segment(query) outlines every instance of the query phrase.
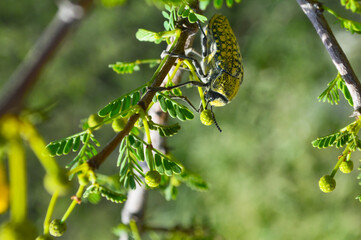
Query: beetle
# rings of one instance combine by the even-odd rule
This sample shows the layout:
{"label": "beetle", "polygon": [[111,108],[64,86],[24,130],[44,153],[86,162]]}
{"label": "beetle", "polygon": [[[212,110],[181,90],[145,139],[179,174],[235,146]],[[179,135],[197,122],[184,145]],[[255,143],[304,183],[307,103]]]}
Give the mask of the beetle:
{"label": "beetle", "polygon": [[202,81],[191,81],[181,84],[175,86],[154,88],[153,90],[169,90],[186,85],[191,85],[205,88],[204,93],[206,104],[217,107],[224,106],[232,101],[238,93],[239,87],[243,80],[244,73],[240,49],[235,36],[227,18],[219,14],[215,14],[210,20],[208,24],[204,29],[201,27],[199,22],[197,22],[201,32],[202,54],[202,59],[201,63],[190,54],[197,53],[192,49],[184,55],[168,52],[162,53],[171,56],[190,60],[194,65],[198,78]]}
{"label": "beetle", "polygon": [[196,68],[198,76],[203,83],[205,83],[205,100],[212,106],[219,107],[227,104],[234,99],[243,80],[243,67],[240,49],[235,36],[227,18],[221,14],[216,14],[210,19],[209,23],[204,30],[200,27],[202,34],[202,64],[200,67],[195,59],[191,59]]}

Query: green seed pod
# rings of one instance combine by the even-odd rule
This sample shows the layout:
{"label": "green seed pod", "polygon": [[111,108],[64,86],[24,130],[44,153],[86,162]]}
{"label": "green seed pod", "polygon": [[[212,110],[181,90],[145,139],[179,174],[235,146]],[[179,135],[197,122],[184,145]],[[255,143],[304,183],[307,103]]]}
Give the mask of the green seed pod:
{"label": "green seed pod", "polygon": [[211,110],[205,109],[207,110],[203,110],[200,115],[200,119],[202,123],[203,124],[207,126],[208,126],[212,125],[214,121]]}
{"label": "green seed pod", "polygon": [[126,122],[124,118],[119,118],[114,120],[113,119],[112,125],[112,129],[113,127],[114,132],[119,132],[123,130],[126,124]]}
{"label": "green seed pod", "polygon": [[153,170],[154,171],[149,171],[147,172],[145,177],[145,181],[148,186],[152,188],[155,188],[159,186],[161,180],[161,176],[157,171]]}
{"label": "green seed pod", "polygon": [[61,236],[65,233],[66,229],[66,223],[61,221],[60,219],[54,219],[50,224],[49,230],[51,235],[56,237],[60,237]]}
{"label": "green seed pod", "polygon": [[340,171],[346,174],[351,172],[353,169],[353,165],[354,167],[353,161],[349,160],[350,161],[343,161],[340,165],[339,167]]}
{"label": "green seed pod", "polygon": [[335,188],[336,186],[336,182],[334,178],[329,175],[324,175],[326,176],[321,177],[319,181],[319,186],[320,190],[326,193],[332,192]]}
{"label": "green seed pod", "polygon": [[96,126],[100,124],[103,120],[104,119],[96,114],[93,114],[89,116],[88,121],[88,126],[91,127],[91,128]]}

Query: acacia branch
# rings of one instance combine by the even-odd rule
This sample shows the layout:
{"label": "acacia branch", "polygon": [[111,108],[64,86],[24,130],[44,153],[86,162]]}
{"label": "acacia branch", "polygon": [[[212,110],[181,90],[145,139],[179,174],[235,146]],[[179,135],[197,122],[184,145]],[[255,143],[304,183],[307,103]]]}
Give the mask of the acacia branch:
{"label": "acacia branch", "polygon": [[334,64],[341,76],[344,80],[347,87],[351,95],[353,101],[354,113],[350,116],[361,116],[361,85],[346,56],[336,39],[331,30],[326,20],[323,15],[323,11],[322,6],[318,1],[312,0],[296,0],[313,25],[327,50]]}
{"label": "acacia branch", "polygon": [[[116,135],[99,153],[90,159],[88,161],[89,166],[94,169],[98,169],[99,167],[105,160],[115,149],[120,143],[125,136],[129,134],[135,123],[139,118],[139,114],[133,114],[129,119],[126,125],[123,130]],[[159,72],[154,81],[151,87],[159,87],[175,63],[176,58],[172,57],[168,57],[162,68]],[[189,37],[193,35],[196,30],[196,24],[195,27],[191,27],[186,29],[182,31],[173,51],[176,52],[183,52],[186,44]],[[139,106],[145,111],[147,110],[156,92],[154,91],[148,91],[143,97],[137,104]]]}
{"label": "acacia branch", "polygon": [[9,79],[6,86],[3,88],[1,97],[0,108],[0,117],[9,112],[17,114],[22,109],[26,95],[32,88],[37,81],[39,75],[51,58],[56,52],[59,46],[65,38],[73,26],[84,16],[86,11],[92,4],[93,0],[80,0],[78,4],[74,4],[67,0],[59,1],[59,9],[51,22],[30,51],[23,61]]}

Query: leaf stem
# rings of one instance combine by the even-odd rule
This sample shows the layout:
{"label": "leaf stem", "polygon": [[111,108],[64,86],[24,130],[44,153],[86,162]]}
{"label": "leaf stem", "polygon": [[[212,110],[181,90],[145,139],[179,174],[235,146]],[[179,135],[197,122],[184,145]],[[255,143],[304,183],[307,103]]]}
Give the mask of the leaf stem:
{"label": "leaf stem", "polygon": [[135,221],[133,220],[131,220],[129,224],[134,240],[141,240],[140,234],[139,233],[138,228]]}
{"label": "leaf stem", "polygon": [[70,215],[71,213],[74,209],[77,204],[79,204],[79,200],[80,200],[84,191],[85,187],[84,185],[79,185],[78,191],[77,192],[72,202],[63,216],[61,220],[62,223],[65,222]]}
{"label": "leaf stem", "polygon": [[[195,70],[193,64],[191,64],[186,58],[184,61],[189,69],[190,69],[191,72],[193,77],[198,81],[201,82],[196,73],[195,74]],[[207,105],[205,100],[203,91],[202,87],[197,87],[201,100],[203,108],[204,109],[206,109],[206,105]]]}
{"label": "leaf stem", "polygon": [[49,227],[51,219],[55,206],[59,193],[59,191],[55,191],[53,194],[48,207],[45,219],[44,220],[43,226],[44,230],[44,235],[48,235],[49,233]]}
{"label": "leaf stem", "polygon": [[349,152],[350,145],[353,143],[349,143],[346,147],[342,154],[339,158],[338,161],[335,166],[331,174],[329,175],[333,178],[338,170],[339,168],[339,167],[344,160],[346,158],[350,151]]}

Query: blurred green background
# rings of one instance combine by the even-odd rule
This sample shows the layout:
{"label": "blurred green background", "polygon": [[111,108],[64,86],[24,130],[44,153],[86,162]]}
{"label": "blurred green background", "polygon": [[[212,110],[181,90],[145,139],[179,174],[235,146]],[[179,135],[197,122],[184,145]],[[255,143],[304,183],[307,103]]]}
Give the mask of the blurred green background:
{"label": "blurred green background", "polygon": [[[318,180],[322,175],[330,173],[342,149],[317,150],[312,147],[311,141],[318,137],[331,134],[354,120],[347,117],[353,112],[344,99],[336,106],[318,102],[317,97],[337,73],[325,49],[311,24],[295,1],[283,0],[272,1],[246,0],[230,9],[225,7],[216,11],[211,5],[204,14],[209,18],[217,11],[227,16],[238,39],[244,60],[245,78],[237,98],[226,107],[215,109],[217,120],[224,132],[219,133],[215,127],[205,127],[197,120],[182,123],[182,131],[168,141],[173,154],[189,169],[200,174],[210,185],[210,191],[200,193],[181,186],[177,200],[168,202],[156,191],[150,191],[146,215],[146,222],[151,226],[172,227],[176,225],[191,226],[193,219],[205,223],[225,239],[361,239],[361,205],[355,198],[360,192],[357,179],[357,169],[348,175],[336,174],[337,189],[328,195],[318,190]],[[166,44],[157,45],[136,41],[135,33],[139,27],[162,32],[163,17],[156,7],[147,5],[142,1],[127,1],[123,6],[116,8],[105,8],[98,3],[67,39],[54,59],[49,63],[27,101],[30,108],[38,107],[57,102],[48,120],[39,124],[38,128],[47,142],[65,137],[79,131],[79,121],[96,112],[110,101],[150,79],[154,70],[146,67],[131,75],[116,75],[107,65],[116,62],[159,57]],[[55,1],[28,0],[17,1],[1,0],[0,8],[0,87],[4,84],[42,32],[57,10]],[[62,239],[117,239],[110,231],[120,220],[121,206],[103,200],[99,205],[85,204],[76,208],[68,222],[68,230]],[[29,206],[29,218],[36,223],[40,232],[50,197],[42,187],[44,171],[32,153],[28,150]],[[326,14],[330,25],[359,77],[361,73],[361,37],[342,30],[332,17]],[[117,173],[115,154],[99,170],[103,173]],[[54,217],[61,217],[70,202],[69,198],[61,198],[57,206]],[[108,129],[95,133],[103,144],[112,137],[112,130]],[[336,0],[324,2],[345,16],[351,16],[350,12],[342,9]],[[72,156],[57,158],[61,165],[68,163]],[[359,168],[359,154],[353,154],[355,165]],[[6,214],[0,217],[0,222],[8,218]]]}

